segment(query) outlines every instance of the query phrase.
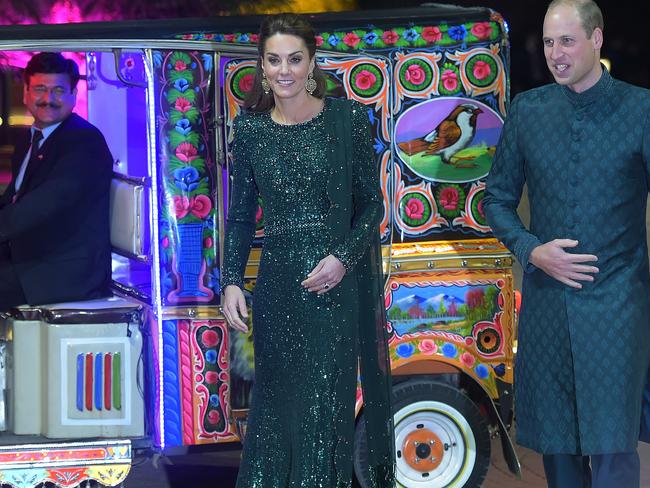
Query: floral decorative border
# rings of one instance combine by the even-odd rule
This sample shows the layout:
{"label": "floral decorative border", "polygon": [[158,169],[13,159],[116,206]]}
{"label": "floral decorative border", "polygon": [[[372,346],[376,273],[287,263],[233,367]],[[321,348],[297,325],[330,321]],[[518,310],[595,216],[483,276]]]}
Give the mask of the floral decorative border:
{"label": "floral decorative border", "polygon": [[[438,46],[445,48],[456,46],[463,46],[494,41],[500,37],[502,29],[499,18],[490,21],[432,25],[414,25],[406,27],[359,29],[328,31],[319,32],[316,36],[316,46],[321,49],[343,52],[353,52],[366,49],[419,48]],[[217,42],[239,44],[257,44],[259,34],[236,32],[234,33],[189,33],[181,34],[175,37],[185,40],[213,41]]]}
{"label": "floral decorative border", "polygon": [[[154,51],[153,56],[157,85],[160,95],[160,105],[157,115],[160,132],[160,159],[161,213],[159,235],[161,251],[161,294],[166,304],[199,302],[206,303],[214,301],[219,294],[219,270],[216,262],[218,241],[215,216],[216,212],[212,196],[216,193],[215,182],[211,180],[209,167],[214,164],[209,153],[209,117],[214,108],[210,102],[211,95],[213,59],[211,54],[182,51]],[[188,269],[193,276],[194,285],[189,287]]]}

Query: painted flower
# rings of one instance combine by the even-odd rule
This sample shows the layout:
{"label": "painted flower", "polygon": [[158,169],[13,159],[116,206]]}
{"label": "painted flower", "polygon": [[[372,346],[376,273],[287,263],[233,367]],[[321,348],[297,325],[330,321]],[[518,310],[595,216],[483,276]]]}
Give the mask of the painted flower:
{"label": "painted flower", "polygon": [[199,195],[195,197],[190,201],[191,214],[196,217],[202,219],[206,217],[209,213],[212,208],[212,203],[209,197],[205,195]]}
{"label": "painted flower", "polygon": [[217,360],[217,352],[213,349],[211,349],[206,352],[205,357],[205,358],[208,362],[212,364],[216,364]]}
{"label": "painted flower", "polygon": [[187,69],[187,65],[183,60],[179,59],[175,62],[173,69],[176,71],[183,71]]}
{"label": "painted flower", "polygon": [[440,195],[440,202],[444,209],[447,210],[453,211],[457,209],[459,201],[459,193],[457,188],[453,187],[446,187],[441,190]]}
{"label": "painted flower", "polygon": [[213,39],[218,42],[220,42],[224,41],[224,35],[222,34],[215,34]]}
{"label": "painted flower", "polygon": [[218,394],[211,394],[209,398],[209,402],[210,406],[215,408],[219,406],[220,404],[220,402]]}
{"label": "painted flower", "polygon": [[214,371],[208,371],[205,375],[205,382],[211,385],[214,385],[218,383],[218,373]]}
{"label": "painted flower", "polygon": [[481,379],[485,379],[489,376],[489,372],[488,368],[484,365],[483,364],[479,364],[474,370],[477,376]]}
{"label": "painted flower", "polygon": [[256,224],[259,224],[263,219],[263,209],[261,205],[258,205],[255,218],[256,220]]}
{"label": "painted flower", "polygon": [[220,273],[219,269],[215,266],[208,275],[208,287],[212,289],[218,296],[221,292],[220,283]]}
{"label": "painted flower", "polygon": [[461,362],[467,367],[470,368],[474,365],[475,361],[475,357],[471,354],[467,352],[464,352],[460,357]]}
{"label": "painted flower", "polygon": [[175,81],[173,85],[175,89],[181,92],[185,92],[189,87],[190,86],[188,81],[182,78],[179,78],[179,79]]}
{"label": "painted flower", "polygon": [[473,25],[471,29],[471,33],[478,39],[485,39],[490,37],[492,33],[492,25],[488,22],[480,22]]}
{"label": "painted flower", "polygon": [[200,55],[203,63],[204,70],[208,72],[210,72],[212,68],[212,58],[210,54],[204,53]]}
{"label": "painted flower", "polygon": [[504,363],[501,363],[496,366],[493,366],[493,369],[497,377],[503,377],[505,374],[506,370],[505,365]]}
{"label": "painted flower", "polygon": [[448,29],[448,34],[451,38],[455,40],[460,41],[464,40],[467,34],[466,26],[462,25],[457,25],[459,26],[453,26]]}
{"label": "painted flower", "polygon": [[424,82],[426,78],[426,74],[424,70],[420,65],[416,64],[412,64],[406,68],[405,79],[414,85],[420,85]]}
{"label": "painted flower", "polygon": [[208,413],[208,422],[213,425],[217,425],[220,421],[221,420],[221,416],[218,410],[210,410]]}
{"label": "painted flower", "polygon": [[315,37],[315,41],[316,47],[321,47],[324,41],[322,36],[320,35],[316,35]]}
{"label": "painted flower", "polygon": [[328,38],[328,42],[331,46],[335,46],[340,42],[340,38],[335,34],[331,34]]}
{"label": "painted flower", "polygon": [[450,343],[445,343],[442,347],[442,351],[444,356],[449,358],[453,358],[457,356],[457,351],[456,346]]}
{"label": "painted flower", "polygon": [[239,90],[243,93],[249,93],[253,87],[254,79],[254,75],[251,73],[247,73],[240,77],[238,81],[238,86]]}
{"label": "painted flower", "polygon": [[419,199],[415,198],[411,198],[406,202],[405,211],[406,215],[411,219],[416,220],[422,219],[424,211],[424,206],[423,202]]}
{"label": "painted flower", "polygon": [[154,51],[153,54],[154,67],[159,68],[162,66],[163,61],[163,57],[161,52],[159,51]]}
{"label": "painted flower", "polygon": [[204,331],[201,335],[201,341],[205,347],[210,348],[215,347],[219,342],[219,337],[216,331],[209,329]]}
{"label": "painted flower", "polygon": [[181,168],[174,170],[173,174],[174,182],[177,187],[183,191],[190,192],[197,188],[200,182],[199,177],[199,172],[193,167],[189,166],[187,167]]}
{"label": "painted flower", "polygon": [[[198,157],[198,152],[197,148],[188,142],[182,142],[176,149],[175,156],[181,161],[185,163],[190,163]],[[186,120],[185,118],[181,120]]]}
{"label": "painted flower", "polygon": [[428,42],[433,43],[441,40],[442,36],[442,32],[438,26],[430,26],[424,28],[421,35],[423,39]]}
{"label": "painted flower", "polygon": [[182,119],[181,119],[176,123],[175,130],[179,133],[184,136],[188,135],[192,130],[191,124],[189,120],[184,118]]}
{"label": "painted flower", "polygon": [[373,86],[376,82],[377,78],[375,74],[368,70],[362,69],[357,74],[355,78],[355,82],[359,89],[363,90],[367,90]]}
{"label": "painted flower", "polygon": [[486,219],[485,218],[485,215],[483,207],[483,199],[482,199],[478,202],[477,207],[477,209],[482,218]]}
{"label": "painted flower", "polygon": [[182,97],[180,97],[176,100],[174,108],[179,111],[183,113],[184,113],[191,109],[192,108],[192,104],[186,99]]}
{"label": "painted flower", "polygon": [[249,36],[250,42],[255,43],[257,43],[259,40],[259,34],[255,34],[251,33]]}
{"label": "painted flower", "polygon": [[227,42],[234,42],[236,38],[235,34],[225,34],[224,36],[224,40]]}
{"label": "painted flower", "polygon": [[476,79],[482,80],[488,77],[491,73],[491,69],[489,64],[484,61],[478,60],[474,65],[473,70],[473,74]]}
{"label": "painted flower", "polygon": [[379,37],[375,32],[371,31],[364,35],[363,40],[366,44],[371,45],[372,45],[376,42]]}
{"label": "painted flower", "polygon": [[399,35],[394,31],[386,31],[382,34],[382,38],[383,42],[389,45],[395,44],[399,39]]}
{"label": "painted flower", "polygon": [[238,38],[238,42],[243,43],[248,43],[250,39],[248,35],[246,34],[241,34]]}
{"label": "painted flower", "polygon": [[165,249],[169,248],[170,241],[169,240],[168,236],[164,236],[161,241],[161,246]]}
{"label": "painted flower", "polygon": [[190,202],[188,197],[186,196],[175,195],[173,198],[173,213],[177,219],[181,219],[185,217],[189,213],[190,207]]}
{"label": "painted flower", "polygon": [[455,91],[458,86],[458,78],[456,72],[453,70],[448,69],[443,72],[441,76],[443,85],[445,89],[451,92]]}
{"label": "painted flower", "polygon": [[211,248],[213,245],[214,241],[212,237],[210,236],[209,236],[205,238],[203,242],[203,247],[207,249]]}
{"label": "painted flower", "polygon": [[424,339],[419,343],[418,348],[422,354],[429,355],[431,355],[437,352],[437,347],[436,342],[430,339]]}
{"label": "painted flower", "polygon": [[411,28],[404,31],[402,35],[403,39],[409,42],[413,42],[417,40],[420,36],[420,35],[415,29]]}
{"label": "painted flower", "polygon": [[415,348],[413,344],[409,343],[402,343],[397,346],[396,350],[396,354],[401,357],[403,358],[407,358],[413,355]]}
{"label": "painted flower", "polygon": [[353,48],[354,48],[358,45],[361,40],[361,39],[356,33],[352,32],[346,34],[343,40],[344,43],[349,46]]}

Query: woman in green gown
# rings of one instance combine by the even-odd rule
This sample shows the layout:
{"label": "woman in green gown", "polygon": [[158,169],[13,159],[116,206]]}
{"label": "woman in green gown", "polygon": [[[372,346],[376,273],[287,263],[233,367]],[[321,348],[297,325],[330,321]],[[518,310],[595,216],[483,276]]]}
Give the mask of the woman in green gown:
{"label": "woman in green gown", "polygon": [[315,64],[315,39],[312,27],[300,16],[285,14],[265,18],[260,30],[256,83],[245,105],[247,112],[234,120],[233,189],[228,215],[222,276],[224,315],[232,327],[246,332],[246,305],[242,291],[244,270],[254,234],[258,195],[264,200],[265,232],[262,255],[253,300],[255,363],[255,380],[242,461],[237,488],[342,488],[351,486],[358,358],[361,364],[367,442],[367,485],[393,487],[392,418],[390,407],[390,374],[386,343],[378,225],[383,213],[382,200],[366,111],[359,103],[324,98],[325,77]]}

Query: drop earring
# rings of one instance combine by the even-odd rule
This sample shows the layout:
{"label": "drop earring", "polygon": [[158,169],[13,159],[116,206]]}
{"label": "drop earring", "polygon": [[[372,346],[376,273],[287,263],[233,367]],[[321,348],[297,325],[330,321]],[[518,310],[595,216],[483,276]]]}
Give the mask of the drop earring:
{"label": "drop earring", "polygon": [[270,94],[271,90],[270,84],[267,78],[265,73],[263,72],[262,76],[261,85],[263,90],[265,94],[266,95]]}
{"label": "drop earring", "polygon": [[310,72],[306,81],[305,82],[305,88],[309,95],[313,95],[313,94],[317,87],[317,83],[313,76],[313,72],[314,71]]}

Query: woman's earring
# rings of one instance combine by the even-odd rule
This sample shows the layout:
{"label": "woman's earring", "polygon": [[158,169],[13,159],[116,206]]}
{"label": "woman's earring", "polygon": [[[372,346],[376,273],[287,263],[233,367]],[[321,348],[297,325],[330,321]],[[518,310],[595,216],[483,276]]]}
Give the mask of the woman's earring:
{"label": "woman's earring", "polygon": [[261,83],[262,88],[265,94],[268,95],[271,91],[271,87],[265,73],[263,72]]}
{"label": "woman's earring", "polygon": [[313,76],[313,72],[314,71],[310,72],[306,81],[305,82],[305,88],[309,95],[313,95],[313,94],[317,87],[317,83]]}

